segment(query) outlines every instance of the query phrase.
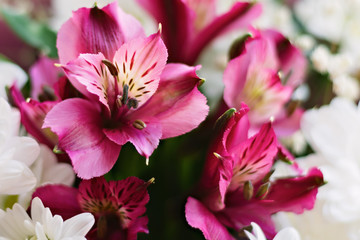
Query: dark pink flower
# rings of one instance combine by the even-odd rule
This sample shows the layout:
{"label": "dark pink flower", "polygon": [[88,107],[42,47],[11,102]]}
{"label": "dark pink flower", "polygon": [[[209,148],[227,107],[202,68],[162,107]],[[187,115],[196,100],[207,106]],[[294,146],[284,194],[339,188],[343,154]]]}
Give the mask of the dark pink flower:
{"label": "dark pink flower", "polygon": [[107,59],[102,53],[94,54],[82,54],[76,59],[63,66],[66,74],[73,85],[84,95],[86,99],[73,98],[60,102],[49,112],[45,120],[44,127],[48,127],[59,136],[59,147],[68,153],[72,161],[75,171],[79,177],[87,179],[96,176],[100,176],[108,172],[116,161],[122,145],[129,141],[133,144],[139,153],[147,158],[151,155],[161,139],[177,136],[185,133],[197,127],[206,117],[208,110],[205,97],[198,91],[197,87],[200,80],[194,72],[199,68],[176,64],[166,64],[167,52],[158,32],[147,38],[140,38],[132,40],[122,45],[116,52],[113,59]]}
{"label": "dark pink flower", "polygon": [[87,180],[83,180],[80,184],[78,189],[73,188],[62,185],[47,185],[40,187],[34,192],[33,197],[39,197],[45,206],[50,208],[53,214],[61,215],[65,219],[69,218],[82,212],[90,212],[95,216],[96,222],[95,226],[87,236],[87,239],[109,239],[113,240],[117,239],[132,240],[137,239],[137,233],[141,232],[148,233],[147,224],[149,219],[145,216],[146,210],[145,206],[149,200],[149,196],[147,192],[147,187],[151,184],[153,180],[146,182],[135,177],[129,177],[123,180],[107,182],[103,177]]}
{"label": "dark pink flower", "polygon": [[[242,102],[245,102],[251,110],[249,117],[252,126],[260,127],[263,123],[268,121],[273,116],[275,120],[274,127],[278,135],[288,135],[298,129],[302,110],[289,111],[286,105],[290,100],[294,89],[302,83],[306,68],[306,60],[299,50],[295,47],[282,35],[278,32],[274,30],[259,31],[253,30],[254,36],[246,39],[243,48],[241,48],[239,55],[230,61],[224,73],[223,81],[225,85],[224,94],[224,100],[228,107],[240,108]],[[278,73],[281,73],[281,78]]]}
{"label": "dark pink flower", "polygon": [[200,229],[203,233],[206,239],[218,239],[217,236],[222,236],[222,239],[236,239],[228,232],[227,228],[233,229],[234,233],[239,232],[252,222],[258,222],[268,238],[275,237],[275,228],[270,216],[280,211],[289,211],[301,214],[305,209],[312,209],[316,198],[317,188],[323,184],[323,177],[321,172],[315,168],[310,170],[307,175],[274,180],[269,180],[277,154],[283,153],[283,149],[279,149],[277,139],[270,123],[264,124],[256,135],[248,137],[249,123],[247,117],[247,109],[243,107],[230,118],[223,132],[218,138],[211,149],[204,167],[204,173],[199,185],[197,193],[193,197],[189,197],[186,206],[186,219],[191,226]]}
{"label": "dark pink flower", "polygon": [[261,11],[261,5],[247,2],[236,2],[229,11],[220,15],[216,15],[215,8],[216,0],[207,0],[203,1],[195,0],[190,0],[186,1],[180,0],[137,0],[139,4],[143,6],[155,19],[159,23],[163,24],[163,37],[169,52],[169,62],[182,62],[190,65],[194,64],[205,47],[213,40],[217,37],[231,30],[248,27],[251,21],[260,15]]}

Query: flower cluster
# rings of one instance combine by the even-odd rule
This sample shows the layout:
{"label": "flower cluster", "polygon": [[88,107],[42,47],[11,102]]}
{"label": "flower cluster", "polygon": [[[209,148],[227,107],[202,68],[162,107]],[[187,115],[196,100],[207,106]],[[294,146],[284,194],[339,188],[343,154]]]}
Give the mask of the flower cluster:
{"label": "flower cluster", "polygon": [[[326,239],[359,238],[359,175],[357,137],[360,117],[354,101],[360,99],[359,68],[355,63],[359,55],[354,43],[356,18],[355,11],[336,0],[313,3],[307,0],[289,0],[233,1],[230,5],[220,0],[137,0],[106,3],[102,1],[78,8],[61,20],[58,0],[43,1],[15,1],[0,8],[0,29],[12,32],[1,38],[13,44],[0,43],[0,68],[3,73],[0,78],[0,141],[0,239],[68,239],[119,240],[152,239],[261,240],[318,239],[325,234],[316,230],[330,223],[337,232]],[[356,1],[347,0],[349,5],[360,6]],[[16,13],[20,9],[25,9],[28,15]],[[7,51],[14,46],[24,51]]]}

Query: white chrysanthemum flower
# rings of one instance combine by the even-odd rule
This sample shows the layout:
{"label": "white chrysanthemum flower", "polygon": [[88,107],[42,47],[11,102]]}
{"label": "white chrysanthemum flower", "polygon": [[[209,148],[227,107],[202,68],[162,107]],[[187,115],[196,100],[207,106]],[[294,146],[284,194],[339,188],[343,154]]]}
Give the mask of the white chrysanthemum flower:
{"label": "white chrysanthemum flower", "polygon": [[[301,239],[299,233],[293,228],[289,227],[283,229],[275,236],[273,240],[299,240]],[[266,238],[263,232],[259,226],[256,223],[252,222],[251,225],[253,230],[252,233],[249,232],[245,230],[245,233],[250,240],[266,240]]]}
{"label": "white chrysanthemum flower", "polygon": [[9,87],[15,83],[18,88],[20,88],[24,85],[27,80],[27,76],[25,72],[18,66],[10,62],[2,61],[0,61],[0,73],[1,71],[0,78],[0,97],[7,99],[5,88],[7,86]]}
{"label": "white chrysanthemum flower", "polygon": [[19,137],[18,134],[20,122],[20,116],[19,112],[11,108],[7,101],[0,97],[0,113],[1,111],[0,120],[0,194],[19,194],[30,190],[36,185],[36,178],[29,167],[35,160],[38,157],[40,149],[36,141],[28,137]]}
{"label": "white chrysanthemum flower", "polygon": [[343,239],[356,240],[360,239],[360,232],[359,228],[360,224],[360,150],[359,146],[360,138],[360,108],[348,99],[342,98],[335,98],[329,106],[324,106],[319,109],[310,110],[304,114],[301,128],[305,137],[316,153],[297,160],[302,168],[310,168],[314,166],[318,166],[324,174],[324,179],[328,183],[320,188],[314,209],[301,215],[289,214],[280,214],[280,226],[294,226],[300,232],[301,236],[304,240],[316,240],[321,239],[334,240]]}
{"label": "white chrysanthemum flower", "polygon": [[7,209],[6,211],[0,210],[0,240],[21,240],[28,239],[51,240],[79,240],[86,239],[85,236],[94,224],[95,220],[93,216],[89,213],[82,213],[64,221],[61,216],[57,215],[53,216],[49,208],[45,208],[39,198],[34,198],[31,207],[31,218],[19,204],[15,204],[12,209]]}

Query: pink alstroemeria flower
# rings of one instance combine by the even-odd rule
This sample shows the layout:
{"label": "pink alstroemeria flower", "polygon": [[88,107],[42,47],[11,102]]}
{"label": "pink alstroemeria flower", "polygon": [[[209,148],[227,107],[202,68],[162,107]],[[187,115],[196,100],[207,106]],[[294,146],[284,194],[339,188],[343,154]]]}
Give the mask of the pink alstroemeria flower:
{"label": "pink alstroemeria flower", "polygon": [[[231,60],[225,70],[223,80],[225,85],[224,94],[224,100],[227,106],[239,109],[244,101],[251,110],[249,114],[249,118],[252,125],[258,128],[272,117],[275,119],[274,126],[277,135],[289,135],[299,128],[299,122],[303,111],[299,109],[292,111],[286,110],[286,104],[290,101],[292,93],[296,87],[302,83],[306,68],[306,60],[302,53],[288,41],[285,37],[275,30],[269,30],[261,31],[253,30],[253,36],[246,39],[242,48],[241,48],[238,56]],[[281,71],[282,79],[278,76]]]}
{"label": "pink alstroemeria flower", "polygon": [[149,219],[144,215],[146,211],[145,205],[149,202],[149,196],[147,192],[147,187],[153,182],[152,178],[148,183],[135,177],[129,177],[123,180],[107,182],[103,177],[84,180],[80,183],[79,189],[72,188],[64,185],[47,185],[40,187],[34,192],[33,197],[39,197],[45,206],[50,208],[53,214],[57,214],[66,219],[83,212],[91,212],[95,217],[96,221],[95,225],[87,236],[87,239],[98,240],[103,240],[107,239],[112,240],[122,239],[127,240],[136,240],[138,232],[148,233],[147,223]]}
{"label": "pink alstroemeria flower", "polygon": [[87,99],[74,98],[62,101],[51,110],[46,117],[43,127],[50,127],[59,137],[59,147],[69,154],[75,171],[79,177],[86,179],[105,174],[112,168],[118,157],[122,145],[129,141],[133,144],[139,153],[148,159],[158,144],[160,139],[178,136],[196,128],[205,118],[208,112],[208,108],[205,97],[198,91],[197,87],[200,81],[196,74],[197,67],[191,67],[179,64],[170,64],[166,65],[167,55],[166,47],[160,37],[160,32],[145,38],[140,38],[132,40],[122,45],[116,52],[113,59],[107,59],[102,53],[94,54],[82,54],[76,59],[62,66],[71,82]]}
{"label": "pink alstroemeria flower", "polygon": [[216,141],[210,152],[204,167],[204,172],[196,195],[188,198],[185,211],[187,221],[192,227],[200,229],[207,240],[224,239],[236,239],[228,232],[227,228],[233,229],[235,233],[254,222],[259,224],[268,238],[272,238],[276,233],[274,224],[271,219],[271,215],[280,211],[289,211],[301,214],[305,209],[311,209],[315,201],[318,187],[323,184],[323,177],[321,172],[315,168],[310,170],[306,176],[297,176],[269,181],[275,159],[279,151],[276,137],[270,123],[264,124],[258,133],[249,138],[248,135],[249,125],[246,108],[242,108],[229,119],[224,131]]}
{"label": "pink alstroemeria flower", "polygon": [[163,24],[163,38],[169,52],[169,62],[180,62],[193,65],[196,61],[205,47],[209,45],[216,37],[235,29],[247,28],[251,21],[260,15],[261,11],[260,4],[245,2],[236,2],[229,11],[220,15],[216,15],[216,0],[137,0],[137,2],[153,16],[157,22]]}

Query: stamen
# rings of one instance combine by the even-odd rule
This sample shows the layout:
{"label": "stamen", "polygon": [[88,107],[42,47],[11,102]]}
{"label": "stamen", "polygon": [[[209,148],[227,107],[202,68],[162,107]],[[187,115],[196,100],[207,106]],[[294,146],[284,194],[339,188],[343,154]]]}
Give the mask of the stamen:
{"label": "stamen", "polygon": [[121,108],[123,104],[122,103],[122,97],[119,95],[117,95],[116,102],[118,108]]}
{"label": "stamen", "polygon": [[132,108],[136,109],[138,106],[138,100],[137,100],[134,98],[130,98],[129,100],[128,98],[127,105],[129,109]]}
{"label": "stamen", "polygon": [[270,185],[271,185],[270,182],[269,182],[262,184],[257,191],[256,195],[255,197],[261,200],[263,200],[267,195],[269,191]]}
{"label": "stamen", "polygon": [[112,76],[118,76],[118,71],[116,67],[113,63],[106,59],[102,60],[102,63],[107,66]]}
{"label": "stamen", "polygon": [[147,156],[146,160],[146,164],[148,167],[149,163],[149,158]]}
{"label": "stamen", "polygon": [[263,184],[264,183],[268,182],[270,178],[275,171],[275,169],[271,169],[273,170],[269,170],[271,171],[267,173],[262,180]]}
{"label": "stamen", "polygon": [[249,180],[245,182],[244,186],[244,190],[243,195],[244,193],[244,197],[246,200],[250,200],[252,198],[254,191],[253,184],[252,186],[251,180],[250,182]]}
{"label": "stamen", "polygon": [[122,103],[124,106],[128,101],[128,95],[129,87],[126,83],[123,87],[123,90]]}
{"label": "stamen", "polygon": [[135,120],[133,123],[133,127],[135,127],[137,129],[141,130],[145,128],[146,126],[146,124],[141,120]]}

